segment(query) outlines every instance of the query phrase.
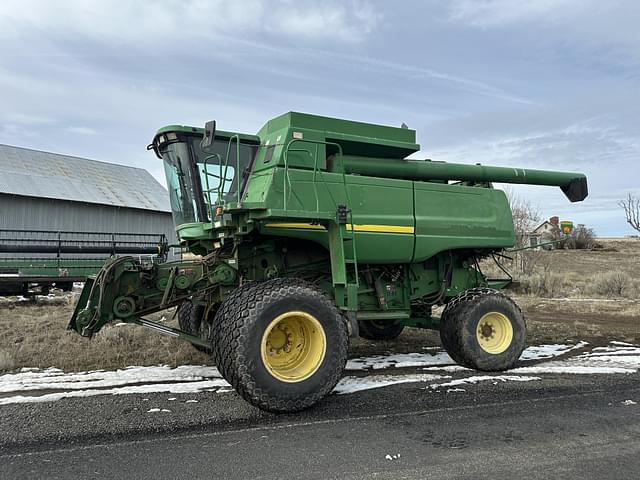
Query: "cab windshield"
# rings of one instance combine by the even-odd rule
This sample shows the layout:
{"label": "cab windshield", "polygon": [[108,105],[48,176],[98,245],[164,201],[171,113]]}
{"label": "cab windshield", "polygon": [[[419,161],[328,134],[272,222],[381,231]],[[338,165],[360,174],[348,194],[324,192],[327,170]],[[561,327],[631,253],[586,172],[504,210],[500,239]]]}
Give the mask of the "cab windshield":
{"label": "cab windshield", "polygon": [[205,152],[200,147],[201,136],[187,135],[176,142],[160,147],[164,165],[172,212],[175,225],[211,221],[211,211],[217,205],[237,199],[238,188],[243,189],[257,146],[240,143],[240,158],[237,162],[237,147],[235,141],[231,143],[228,160],[225,165],[229,141],[225,139],[217,139]]}

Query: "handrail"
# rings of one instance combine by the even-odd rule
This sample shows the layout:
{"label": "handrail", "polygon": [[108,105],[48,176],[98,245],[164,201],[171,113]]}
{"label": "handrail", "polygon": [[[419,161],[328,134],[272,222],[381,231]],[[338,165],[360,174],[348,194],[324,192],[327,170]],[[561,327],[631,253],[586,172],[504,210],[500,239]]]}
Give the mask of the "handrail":
{"label": "handrail", "polygon": [[[348,207],[352,205],[346,180],[346,173],[343,159],[343,153],[342,146],[338,143],[319,140],[301,139],[294,138],[287,143],[284,153],[284,169],[285,167],[283,186],[283,208],[287,212],[287,197],[288,199],[287,182],[291,189],[291,183],[288,170],[288,153],[294,143],[299,142],[316,144],[313,174],[314,191],[316,198],[316,213],[319,213],[319,202],[316,181],[316,173],[320,171],[318,168],[318,145],[331,145],[337,147],[342,173],[343,184],[348,211],[349,219],[351,226],[353,263],[356,282],[358,282],[358,277],[357,258],[355,241],[356,231],[354,227],[352,209]],[[323,174],[320,175],[334,204],[337,209],[337,204],[327,184]],[[340,227],[340,237],[343,241],[342,229]]]}
{"label": "handrail", "polygon": [[[206,156],[202,163],[204,164],[205,181],[207,190],[207,200],[209,204],[210,217],[213,218],[213,206],[211,200],[211,193],[214,189],[210,187],[208,177],[213,176],[219,179],[218,185],[215,189],[217,193],[217,204],[224,204],[224,194],[226,183],[228,180],[227,175],[232,143],[235,139],[236,145],[236,161],[235,176],[238,178],[240,166],[240,138],[238,134],[234,134],[229,139],[225,156],[223,161],[222,157],[216,153]],[[207,169],[208,161],[213,158],[216,158],[221,169],[221,176],[210,173]],[[238,186],[236,194],[237,202],[240,205],[240,195],[239,180],[237,180]]]}
{"label": "handrail", "polygon": [[[317,186],[315,182],[317,169],[317,144],[316,147],[316,156],[312,155],[309,151],[303,148],[296,149],[288,148],[285,154],[289,152],[298,152],[308,154],[314,162],[314,175],[313,179],[314,189],[314,193],[316,200],[316,212],[319,212],[319,198],[317,190]],[[286,179],[287,177],[289,187],[291,188],[291,183],[290,179],[287,174]],[[285,210],[287,201],[284,201]]]}
{"label": "handrail", "polygon": [[[316,173],[320,171],[317,165],[318,160],[317,149],[317,145],[331,145],[337,147],[339,157],[342,158],[343,154],[342,146],[338,143],[319,140],[301,139],[291,139],[286,145],[284,156],[285,179],[291,189],[291,184],[288,172],[288,153],[292,145],[297,142],[316,144],[316,153],[314,163],[314,180],[316,179]],[[351,204],[350,198],[347,186],[346,178],[346,174],[344,166],[344,162],[341,162],[343,183],[346,199],[348,204]],[[287,184],[285,181],[284,186],[284,200],[283,204],[284,210],[287,210]],[[326,181],[323,175],[321,175],[322,181],[326,186]],[[335,200],[327,187],[328,191],[337,207]],[[319,212],[319,206],[317,206],[317,212]],[[314,187],[317,189],[316,185],[314,181]],[[303,150],[307,152],[309,150]]]}
{"label": "handrail", "polygon": [[[205,157],[203,161],[204,169],[207,198],[209,214],[210,217],[213,218],[213,209],[212,211],[213,206],[211,200],[211,190],[209,183],[209,175],[219,178],[219,184],[222,180],[221,178],[209,173],[207,169],[208,161],[213,158],[217,158],[219,166],[221,162],[221,158],[219,154],[214,153]],[[217,196],[220,198],[220,195]]]}
{"label": "handrail", "polygon": [[219,188],[218,194],[218,198],[222,200],[222,195],[224,191],[224,188],[228,166],[229,156],[231,149],[231,144],[234,139],[236,140],[236,166],[235,175],[238,180],[237,193],[237,203],[240,204],[240,196],[239,179],[238,175],[240,175],[239,169],[240,165],[240,139],[238,134],[235,134],[229,138],[229,139],[225,161],[225,168],[223,176],[224,179],[221,183],[221,189]]}

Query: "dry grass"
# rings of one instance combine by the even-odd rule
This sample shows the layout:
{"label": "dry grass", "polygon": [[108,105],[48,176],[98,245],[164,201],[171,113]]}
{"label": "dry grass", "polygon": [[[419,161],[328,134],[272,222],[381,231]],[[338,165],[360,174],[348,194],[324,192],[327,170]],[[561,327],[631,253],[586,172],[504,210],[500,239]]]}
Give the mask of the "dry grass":
{"label": "dry grass", "polygon": [[[520,266],[506,264],[517,283],[515,288],[518,293],[542,297],[557,298],[561,297],[582,298],[587,297],[608,298],[613,297],[635,299],[640,297],[640,239],[619,239],[617,240],[598,240],[604,248],[591,250],[574,250],[532,251],[526,252],[525,271]],[[484,261],[483,270],[491,276],[504,276],[490,261]]]}
{"label": "dry grass", "polygon": [[[175,366],[188,363],[197,364],[204,364],[209,361],[209,357],[197,351],[187,343],[135,326],[106,326],[91,341],[65,329],[74,308],[71,304],[73,300],[69,295],[60,302],[41,304],[18,304],[11,308],[11,304],[4,302],[0,306],[0,372],[19,367],[47,367],[54,366],[70,371],[119,368],[129,365],[151,365],[161,363]],[[175,321],[166,322],[175,326]]]}
{"label": "dry grass", "polygon": [[8,350],[2,349],[0,352],[0,371],[8,371],[13,370],[16,366],[16,361],[12,353]]}

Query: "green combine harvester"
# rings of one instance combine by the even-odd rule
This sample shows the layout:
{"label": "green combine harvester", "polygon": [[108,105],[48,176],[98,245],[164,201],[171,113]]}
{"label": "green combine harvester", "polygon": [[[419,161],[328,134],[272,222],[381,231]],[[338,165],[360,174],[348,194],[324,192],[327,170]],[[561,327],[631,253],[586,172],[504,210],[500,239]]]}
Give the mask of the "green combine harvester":
{"label": "green combine harvester", "polygon": [[[525,345],[525,320],[518,306],[501,291],[512,279],[487,279],[478,262],[515,245],[511,210],[504,192],[493,188],[492,182],[559,186],[572,203],[587,197],[587,179],[581,174],[406,159],[420,149],[412,130],[290,112],[270,120],[256,135],[219,131],[213,121],[203,128],[173,125],[160,129],[148,148],[163,160],[176,230],[182,246],[194,254],[194,259],[145,265],[128,256],[114,259],[86,283],[68,327],[89,338],[110,322],[132,322],[190,342],[197,348],[210,353],[224,378],[250,403],[269,412],[288,412],[306,409],[330,393],[343,374],[351,335],[383,341],[397,337],[405,326],[438,329],[446,352],[460,365],[484,371],[500,371],[514,366]],[[179,330],[146,319],[146,315],[178,306]],[[433,307],[446,305],[440,319],[431,314]]]}

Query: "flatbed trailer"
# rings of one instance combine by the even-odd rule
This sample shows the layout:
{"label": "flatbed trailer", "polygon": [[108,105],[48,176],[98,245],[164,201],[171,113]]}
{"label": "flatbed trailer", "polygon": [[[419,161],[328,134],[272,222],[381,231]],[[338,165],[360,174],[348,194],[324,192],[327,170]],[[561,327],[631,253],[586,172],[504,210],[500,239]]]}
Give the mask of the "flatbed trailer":
{"label": "flatbed trailer", "polygon": [[72,289],[73,283],[84,282],[88,276],[97,274],[108,259],[122,255],[132,255],[150,263],[166,258],[169,249],[167,239],[164,234],[35,230],[0,229],[0,295],[17,295],[30,296],[40,294],[47,294],[52,287],[68,291]]}

